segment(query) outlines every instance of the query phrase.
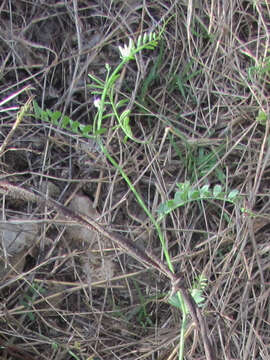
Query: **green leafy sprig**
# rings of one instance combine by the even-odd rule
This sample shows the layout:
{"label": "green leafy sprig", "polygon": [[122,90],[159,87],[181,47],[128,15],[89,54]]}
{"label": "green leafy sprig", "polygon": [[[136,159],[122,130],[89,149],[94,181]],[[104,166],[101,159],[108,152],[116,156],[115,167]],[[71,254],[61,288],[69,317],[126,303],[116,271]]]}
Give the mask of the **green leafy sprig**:
{"label": "green leafy sprig", "polygon": [[[179,355],[178,359],[182,360],[184,357],[185,334],[186,333],[189,311],[187,304],[184,301],[182,297],[177,293],[170,297],[168,302],[180,310],[182,314],[182,318],[180,335],[179,348]],[[207,279],[202,273],[193,284],[192,289],[191,287],[190,293],[193,299],[198,306],[203,306],[204,301],[205,299],[203,295],[203,291],[207,285]]]}
{"label": "green leafy sprig", "polygon": [[[90,79],[92,80],[92,84],[90,84],[92,94],[99,97],[95,101],[95,105],[98,110],[94,121],[93,130],[93,134],[95,135],[99,133],[102,126],[102,123],[105,118],[113,116],[117,119],[118,125],[123,131],[126,137],[136,142],[142,142],[133,136],[129,121],[131,110],[127,104],[128,100],[124,99],[117,102],[114,87],[121,74],[121,72],[126,63],[134,59],[137,53],[145,49],[153,50],[157,46],[161,33],[158,36],[155,32],[151,32],[138,37],[137,41],[135,43],[130,37],[128,45],[120,46],[118,47],[121,61],[117,67],[112,71],[110,65],[106,63],[105,67],[107,72],[105,81],[101,80],[94,75],[89,74]],[[106,107],[110,105],[112,109],[112,113],[106,113]]]}
{"label": "green leafy sprig", "polygon": [[185,205],[193,201],[208,200],[219,200],[229,202],[234,204],[239,197],[239,191],[236,189],[228,192],[224,192],[221,185],[215,185],[212,190],[209,185],[205,185],[200,188],[193,188],[189,181],[177,184],[178,190],[175,194],[173,199],[167,201],[160,205],[158,211],[160,219],[167,214],[168,214],[177,208]]}
{"label": "green leafy sprig", "polygon": [[[59,111],[52,112],[52,111],[48,109],[44,110],[40,108],[36,101],[33,101],[34,116],[35,118],[51,124],[62,129],[67,130],[75,134],[88,138],[93,138],[92,132],[93,132],[93,125],[86,125],[82,124],[78,121],[74,121],[67,116],[63,114]],[[100,134],[103,134],[107,130],[104,128],[100,128]]]}

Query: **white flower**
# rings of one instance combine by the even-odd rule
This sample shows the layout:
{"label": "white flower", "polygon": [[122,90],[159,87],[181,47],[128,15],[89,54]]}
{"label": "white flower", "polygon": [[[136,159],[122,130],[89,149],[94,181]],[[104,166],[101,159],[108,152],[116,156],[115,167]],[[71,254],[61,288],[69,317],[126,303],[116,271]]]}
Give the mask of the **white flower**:
{"label": "white flower", "polygon": [[123,59],[131,56],[131,54],[134,44],[133,45],[133,41],[130,37],[129,39],[129,43],[127,46],[125,43],[124,47],[120,46],[118,47],[120,52],[121,56]]}
{"label": "white flower", "polygon": [[98,110],[100,106],[100,104],[101,99],[100,98],[96,98],[94,101],[94,105]]}

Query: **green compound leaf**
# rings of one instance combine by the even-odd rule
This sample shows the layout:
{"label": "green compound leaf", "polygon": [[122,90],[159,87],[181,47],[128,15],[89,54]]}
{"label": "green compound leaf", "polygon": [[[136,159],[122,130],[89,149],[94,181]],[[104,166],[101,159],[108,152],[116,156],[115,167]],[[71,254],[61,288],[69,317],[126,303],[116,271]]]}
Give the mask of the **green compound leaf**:
{"label": "green compound leaf", "polygon": [[[81,136],[88,138],[93,138],[92,132],[94,127],[91,125],[84,125],[77,121],[74,121],[67,116],[62,114],[60,111],[53,112],[48,109],[43,111],[39,106],[35,100],[33,103],[34,114],[35,118],[44,121],[48,122],[62,129],[64,129]],[[102,134],[106,132],[106,128],[102,128],[99,130],[99,134]]]}
{"label": "green compound leaf", "polygon": [[149,32],[151,33],[145,33],[142,37],[141,35],[139,36],[137,41],[136,46],[137,49],[142,47],[148,49],[153,49],[157,46],[158,42],[156,34],[153,32]]}
{"label": "green compound leaf", "polygon": [[190,202],[194,201],[207,200],[220,200],[229,202],[235,204],[238,199],[239,195],[239,191],[236,189],[231,191],[226,194],[226,193],[222,191],[222,185],[215,185],[213,189],[207,184],[200,188],[192,188],[191,184],[187,181],[188,182],[176,184],[179,190],[175,193],[174,199],[167,201],[159,206],[158,213],[161,220],[164,215],[168,214],[177,208],[185,205]]}
{"label": "green compound leaf", "polygon": [[203,275],[199,275],[197,279],[194,283],[191,290],[191,294],[193,298],[197,305],[202,306],[205,299],[205,298],[203,295],[203,290],[206,288],[207,284],[207,278]]}
{"label": "green compound leaf", "polygon": [[[202,306],[205,300],[205,298],[203,295],[203,290],[206,288],[207,284],[207,278],[203,275],[199,275],[197,279],[194,283],[192,287],[189,291],[193,299],[198,306]],[[181,296],[179,300],[179,297],[177,293],[175,294],[169,298],[168,302],[175,307],[181,310],[182,312],[189,313],[189,311],[186,304],[182,301],[181,300]]]}

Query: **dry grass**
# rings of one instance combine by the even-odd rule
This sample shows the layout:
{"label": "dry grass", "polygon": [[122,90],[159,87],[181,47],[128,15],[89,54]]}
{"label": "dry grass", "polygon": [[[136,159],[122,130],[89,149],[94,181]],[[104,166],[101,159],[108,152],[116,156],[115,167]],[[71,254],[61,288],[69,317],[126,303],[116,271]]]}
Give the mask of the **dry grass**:
{"label": "dry grass", "polygon": [[[219,359],[270,359],[269,338],[269,247],[268,243],[269,203],[269,118],[264,125],[255,120],[261,110],[269,115],[269,45],[270,9],[267,1],[205,1],[202,6],[199,1],[45,1],[3,1],[0,6],[0,103],[15,93],[19,93],[1,107],[1,144],[10,133],[19,107],[23,106],[33,93],[41,107],[62,111],[74,120],[87,124],[91,123],[95,110],[88,86],[88,72],[104,79],[104,65],[109,62],[113,67],[118,61],[118,45],[143,32],[155,29],[159,21],[168,21],[163,40],[155,52],[138,56],[139,76],[135,62],[126,67],[119,95],[130,97],[135,88],[137,98],[133,108],[132,128],[137,138],[153,138],[148,144],[124,143],[122,131],[113,129],[113,120],[108,118],[106,139],[109,149],[136,185],[137,190],[154,213],[161,202],[173,197],[177,183],[189,180],[195,185],[223,183],[224,187],[240,190],[244,207],[258,214],[254,218],[236,208],[220,203],[192,204],[171,213],[162,224],[170,253],[178,270],[185,272],[187,282],[191,284],[198,274],[204,273],[209,279],[203,312]],[[178,311],[158,300],[158,295],[169,290],[165,279],[119,251],[115,252],[115,263],[118,269],[114,279],[92,287],[82,276],[78,263],[80,249],[72,249],[65,240],[62,227],[54,223],[54,216],[48,212],[4,199],[2,209],[7,218],[17,215],[29,219],[33,216],[48,219],[35,243],[35,249],[26,249],[15,262],[1,252],[1,256],[7,267],[0,283],[0,351],[2,359],[177,359],[180,318]],[[162,256],[155,232],[117,171],[85,140],[29,117],[23,119],[1,153],[1,178],[41,190],[51,183],[57,186],[61,203],[79,193],[87,194],[98,206],[102,222]],[[186,359],[206,359],[200,339],[191,321],[186,339]],[[167,125],[173,130],[160,147]],[[35,281],[36,291],[29,286]],[[31,299],[27,306],[21,301]],[[21,266],[13,265],[20,260]]]}

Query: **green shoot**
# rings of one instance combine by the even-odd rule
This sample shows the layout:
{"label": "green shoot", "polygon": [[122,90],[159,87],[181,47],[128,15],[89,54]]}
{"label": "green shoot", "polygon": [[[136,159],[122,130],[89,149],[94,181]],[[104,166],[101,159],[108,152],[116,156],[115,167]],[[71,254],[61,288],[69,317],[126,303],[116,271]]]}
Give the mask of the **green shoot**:
{"label": "green shoot", "polygon": [[[48,109],[43,111],[39,106],[36,101],[33,101],[34,117],[45,122],[48,122],[55,126],[65,130],[67,130],[78,135],[82,136],[86,138],[93,138],[92,131],[93,133],[93,125],[84,125],[77,121],[74,121],[67,116],[62,116],[62,113],[59,111],[52,112],[52,111]],[[107,130],[104,128],[100,128],[100,134],[103,134]]]}
{"label": "green shoot", "polygon": [[30,310],[32,307],[32,305],[36,299],[38,297],[46,292],[44,288],[38,284],[37,283],[33,283],[29,288],[27,292],[24,295],[20,302],[22,302],[21,303],[27,311],[27,316],[29,317],[30,321],[34,321],[35,319],[35,317],[34,312],[30,311]]}
{"label": "green shoot", "polygon": [[[169,299],[169,303],[174,306],[181,310],[182,315],[182,319],[180,335],[179,352],[179,360],[182,360],[184,357],[184,344],[185,336],[187,325],[187,319],[189,312],[189,310],[179,293],[174,295]],[[191,295],[192,295],[193,299],[198,306],[203,306],[204,299],[203,292],[207,284],[207,279],[203,276],[205,275],[200,275],[190,291]]]}
{"label": "green shoot", "polygon": [[179,207],[183,206],[190,202],[204,200],[219,200],[229,202],[234,204],[238,198],[238,190],[236,189],[225,193],[222,189],[221,185],[215,185],[213,189],[210,189],[209,185],[204,185],[203,187],[194,189],[188,181],[186,182],[177,184],[178,190],[175,194],[174,199],[169,200],[162,204],[160,206],[158,210],[159,216],[159,221],[167,214],[168,214]]}
{"label": "green shoot", "polygon": [[256,120],[260,125],[264,125],[265,126],[267,122],[268,118],[267,112],[266,114],[265,112],[261,110],[260,109],[256,118]]}
{"label": "green shoot", "polygon": [[128,45],[119,46],[120,57],[121,61],[119,65],[112,71],[110,66],[106,63],[105,67],[107,71],[106,77],[104,83],[95,76],[91,74],[88,75],[92,81],[91,87],[93,96],[99,95],[100,97],[95,100],[95,105],[98,109],[96,117],[94,121],[93,132],[94,135],[99,135],[102,126],[102,122],[107,114],[106,113],[106,105],[111,105],[114,115],[118,122],[119,127],[122,129],[126,136],[128,138],[136,142],[141,142],[133,136],[129,122],[130,110],[128,106],[120,113],[119,108],[125,106],[125,100],[117,103],[115,101],[115,93],[114,89],[116,82],[119,78],[122,70],[126,63],[134,59],[137,53],[145,49],[153,50],[157,46],[160,34],[158,36],[154,33],[150,33],[138,37],[137,42],[134,42],[130,37]]}

